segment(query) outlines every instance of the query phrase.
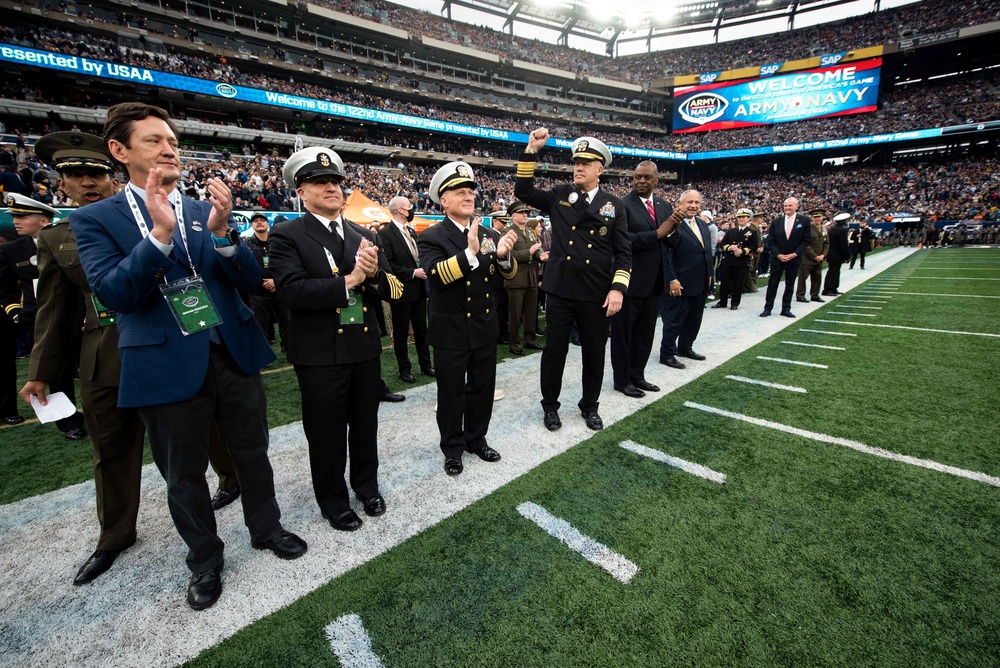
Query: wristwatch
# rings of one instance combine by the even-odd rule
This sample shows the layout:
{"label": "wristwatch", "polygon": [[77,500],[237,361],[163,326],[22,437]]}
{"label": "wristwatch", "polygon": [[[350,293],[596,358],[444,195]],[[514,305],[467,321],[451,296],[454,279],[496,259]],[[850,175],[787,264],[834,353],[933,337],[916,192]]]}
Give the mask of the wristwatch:
{"label": "wristwatch", "polygon": [[223,237],[212,236],[212,240],[216,248],[228,247],[238,245],[239,241],[239,232],[237,228],[229,227],[226,231]]}

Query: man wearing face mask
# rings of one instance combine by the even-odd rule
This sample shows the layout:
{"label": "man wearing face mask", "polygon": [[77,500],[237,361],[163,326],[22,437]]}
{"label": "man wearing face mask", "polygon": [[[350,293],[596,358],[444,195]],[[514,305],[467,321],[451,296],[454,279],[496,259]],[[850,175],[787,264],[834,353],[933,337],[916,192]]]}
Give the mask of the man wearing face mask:
{"label": "man wearing face mask", "polygon": [[416,381],[412,373],[412,367],[408,354],[409,331],[412,326],[416,351],[421,372],[429,376],[434,376],[427,339],[427,275],[420,261],[416,233],[408,224],[414,219],[414,207],[406,197],[398,196],[391,199],[387,206],[393,221],[378,230],[382,249],[391,271],[403,286],[402,297],[390,302],[393,331],[393,343],[401,381],[412,383]]}

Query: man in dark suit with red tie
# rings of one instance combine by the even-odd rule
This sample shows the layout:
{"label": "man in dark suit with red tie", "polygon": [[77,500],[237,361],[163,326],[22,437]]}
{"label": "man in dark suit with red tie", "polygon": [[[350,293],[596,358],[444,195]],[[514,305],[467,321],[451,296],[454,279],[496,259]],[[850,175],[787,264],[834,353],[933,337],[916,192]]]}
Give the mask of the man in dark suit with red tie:
{"label": "man in dark suit with red tie", "polygon": [[427,275],[419,259],[416,233],[409,225],[415,215],[412,203],[405,197],[397,196],[389,201],[387,207],[393,220],[381,228],[378,232],[382,249],[391,271],[403,286],[402,296],[397,300],[389,301],[393,330],[393,343],[401,380],[410,383],[416,382],[408,354],[409,331],[412,326],[419,366],[423,375],[436,376],[432,366],[427,338]]}
{"label": "man in dark suit with red tie", "polygon": [[431,199],[442,207],[446,217],[438,224],[427,228],[419,237],[418,249],[432,285],[429,309],[429,342],[433,346],[437,373],[438,406],[436,415],[446,475],[457,476],[463,472],[462,453],[470,452],[487,462],[498,462],[502,456],[485,441],[491,419],[496,377],[496,351],[499,328],[498,317],[506,317],[506,313],[498,313],[493,279],[498,272],[507,279],[517,274],[517,262],[509,255],[517,237],[511,230],[501,237],[498,232],[480,225],[479,218],[474,218],[476,181],[471,167],[466,162],[456,161],[441,167],[431,180],[429,191]]}
{"label": "man in dark suit with red tie", "polygon": [[775,217],[771,222],[765,244],[771,258],[764,308],[759,317],[767,317],[771,315],[780,282],[784,276],[785,284],[780,315],[791,318],[795,317],[791,310],[791,304],[802,256],[808,244],[810,236],[810,221],[806,216],[798,213],[799,201],[791,196],[783,202],[784,216]]}
{"label": "man in dark suit with red tie", "polygon": [[630,397],[641,398],[647,392],[658,392],[661,388],[645,380],[644,372],[652,347],[661,298],[664,293],[662,239],[666,238],[670,227],[668,220],[674,212],[669,202],[653,194],[658,181],[657,166],[649,160],[640,163],[633,173],[633,190],[622,199],[627,217],[632,256],[631,280],[623,301],[622,310],[611,319],[611,356],[614,379],[614,389]]}
{"label": "man in dark suit with red tie", "polygon": [[290,337],[286,357],[293,366],[301,389],[303,429],[307,438],[314,493],[323,516],[335,530],[356,531],[363,523],[352,508],[345,476],[347,460],[350,454],[350,485],[368,517],[384,514],[386,504],[379,491],[377,442],[379,397],[381,392],[381,344],[375,310],[380,307],[378,299],[399,299],[403,287],[391,272],[372,231],[343,217],[345,199],[341,187],[344,171],[339,154],[328,148],[308,147],[294,153],[284,165],[283,176],[286,183],[293,184],[307,212],[303,216],[275,227],[271,232],[270,266],[279,297],[290,312]]}
{"label": "man in dark suit with red tie", "polygon": [[707,223],[697,215],[702,209],[702,196],[697,190],[686,190],[681,196],[677,209],[683,221],[662,240],[664,281],[667,285],[667,293],[661,299],[661,313],[663,325],[663,334],[660,350],[660,363],[681,370],[686,366],[677,360],[677,355],[695,360],[705,360],[705,356],[693,351],[693,344],[699,332],[713,276],[714,264],[713,252],[714,244]]}

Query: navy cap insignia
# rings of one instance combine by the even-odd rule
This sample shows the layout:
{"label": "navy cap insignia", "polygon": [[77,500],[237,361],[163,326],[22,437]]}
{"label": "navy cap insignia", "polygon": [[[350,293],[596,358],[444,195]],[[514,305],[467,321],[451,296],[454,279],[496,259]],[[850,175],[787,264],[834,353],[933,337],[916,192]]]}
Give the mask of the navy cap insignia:
{"label": "navy cap insignia", "polygon": [[456,168],[458,175],[467,178],[471,177],[469,170],[464,164],[459,164]]}
{"label": "navy cap insignia", "polygon": [[581,140],[577,145],[576,152],[586,152],[589,147],[589,142],[586,140]]}
{"label": "navy cap insignia", "polygon": [[331,163],[330,157],[325,153],[319,153],[318,156],[318,162],[324,167],[330,167]]}

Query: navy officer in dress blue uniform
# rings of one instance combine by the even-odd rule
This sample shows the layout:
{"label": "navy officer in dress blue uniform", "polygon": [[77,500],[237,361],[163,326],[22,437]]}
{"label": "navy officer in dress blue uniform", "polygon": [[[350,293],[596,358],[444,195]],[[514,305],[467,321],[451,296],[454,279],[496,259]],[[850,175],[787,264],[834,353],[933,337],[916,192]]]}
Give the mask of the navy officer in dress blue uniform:
{"label": "navy officer in dress blue uniform", "polygon": [[555,186],[551,191],[534,188],[533,176],[539,150],[545,146],[550,134],[546,128],[538,128],[530,134],[527,147],[518,164],[514,192],[517,198],[549,214],[552,228],[552,245],[545,272],[547,339],[541,362],[541,387],[545,426],[551,431],[561,428],[559,397],[572,325],[575,319],[580,332],[583,361],[582,397],[578,405],[589,429],[604,429],[598,410],[609,329],[607,319],[619,312],[629,286],[631,266],[631,248],[625,207],[621,199],[600,188],[599,178],[613,158],[605,143],[593,137],[581,137],[572,144],[573,183]]}
{"label": "navy officer in dress blue uniform", "polygon": [[231,455],[242,491],[243,512],[253,548],[270,550],[285,560],[304,555],[307,543],[282,527],[267,450],[269,438],[264,387],[259,371],[276,357],[238,291],[251,291],[261,282],[261,271],[250,250],[241,243],[237,229],[231,226],[232,193],[220,179],[207,179],[209,201],[195,201],[181,195],[176,186],[181,173],[177,130],[165,110],[144,103],[126,102],[109,108],[103,134],[112,158],[127,170],[130,183],[117,195],[74,211],[69,218],[87,278],[102,304],[118,313],[119,349],[122,365],[118,406],[137,408],[147,431],[154,460],[167,484],[168,505],[176,528],[189,548],[187,562],[192,573],[186,601],[196,611],[214,605],[222,591],[223,542],[218,536],[206,474],[212,426],[216,424],[222,444]]}
{"label": "navy officer in dress blue uniform", "polygon": [[494,277],[498,274],[510,279],[517,273],[517,263],[510,254],[517,237],[512,230],[503,235],[479,224],[479,218],[474,218],[476,182],[472,168],[466,162],[456,161],[441,167],[430,181],[429,196],[444,209],[445,217],[439,224],[427,228],[418,238],[419,255],[431,284],[429,307],[428,343],[433,347],[438,395],[437,421],[446,474],[456,476],[463,472],[462,454],[467,451],[487,462],[499,462],[501,455],[487,444],[486,437],[491,420],[496,377],[496,349],[499,330],[498,317],[506,318],[507,313],[498,313]]}
{"label": "navy officer in dress blue uniform", "polygon": [[328,148],[308,147],[294,153],[284,165],[284,182],[294,186],[306,210],[305,215],[272,228],[270,247],[270,267],[279,298],[290,312],[287,358],[294,367],[301,391],[303,428],[307,438],[314,493],[323,516],[339,531],[354,531],[363,524],[351,506],[345,475],[347,459],[350,454],[350,486],[370,518],[384,513],[387,506],[379,491],[377,442],[379,397],[381,393],[381,346],[376,313],[382,308],[379,299],[400,299],[404,286],[391,274],[374,232],[343,217],[345,201],[341,184],[344,177],[343,162],[337,153]]}

